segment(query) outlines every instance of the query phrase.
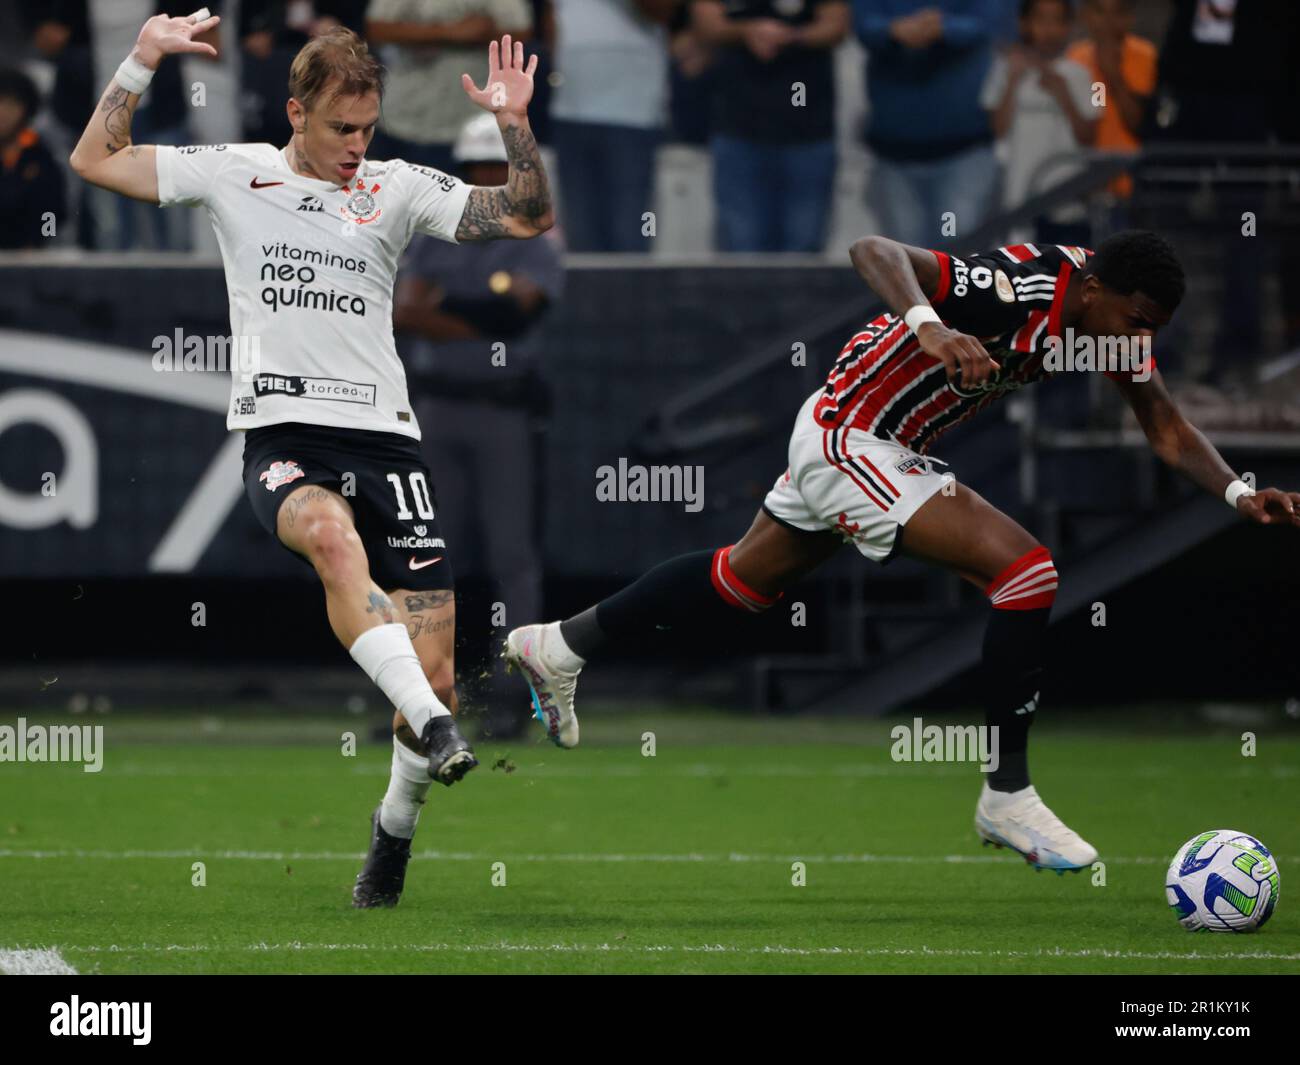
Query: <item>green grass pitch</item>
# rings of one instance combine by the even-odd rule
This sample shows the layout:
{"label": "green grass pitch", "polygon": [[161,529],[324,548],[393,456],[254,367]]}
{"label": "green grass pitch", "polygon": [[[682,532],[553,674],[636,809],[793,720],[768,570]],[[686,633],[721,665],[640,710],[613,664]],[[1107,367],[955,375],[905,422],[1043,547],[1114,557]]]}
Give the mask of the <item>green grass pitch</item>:
{"label": "green grass pitch", "polygon": [[[1016,855],[979,846],[971,824],[981,775],[972,765],[894,763],[889,756],[891,719],[873,722],[739,718],[701,712],[604,713],[588,705],[582,747],[566,752],[533,741],[478,744],[482,767],[452,789],[435,788],[423,813],[403,901],[395,910],[355,912],[348,896],[366,844],[369,814],[384,790],[390,751],[363,738],[353,758],[341,753],[343,731],[364,732],[361,718],[301,720],[221,714],[146,718],[116,713],[72,720],[106,725],[104,769],[96,775],[68,765],[0,763],[0,951],[48,947],[82,973],[598,972],[1293,973],[1300,971],[1300,821],[1300,735],[1280,720],[1261,734],[1256,757],[1241,756],[1241,727],[1111,713],[1041,719],[1034,734],[1033,777],[1048,804],[1101,851],[1105,875],[1036,873]],[[1177,846],[1206,828],[1234,828],[1260,836],[1280,860],[1282,895],[1272,922],[1252,936],[1184,932],[1164,904],[1163,873]],[[642,755],[644,732],[654,732],[656,754]],[[804,862],[806,884],[795,887],[794,862]],[[195,862],[204,862],[206,883],[195,887]]]}

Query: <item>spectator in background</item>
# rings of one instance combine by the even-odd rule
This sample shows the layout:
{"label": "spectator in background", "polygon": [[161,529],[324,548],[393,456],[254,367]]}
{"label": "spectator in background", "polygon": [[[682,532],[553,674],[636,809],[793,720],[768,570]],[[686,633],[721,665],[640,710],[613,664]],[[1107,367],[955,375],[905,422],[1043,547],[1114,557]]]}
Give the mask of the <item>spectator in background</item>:
{"label": "spectator in background", "polygon": [[52,153],[31,125],[39,106],[38,92],[31,79],[16,69],[2,69],[0,73],[0,249],[9,250],[49,247],[54,231],[45,225],[49,217],[61,224],[64,214],[64,176]]}
{"label": "spectator in background", "polygon": [[[1020,0],[1020,41],[994,60],[980,100],[990,114],[993,128],[1004,153],[1002,207],[1012,209],[1080,171],[1085,148],[1093,142],[1097,118],[1092,103],[1091,77],[1085,68],[1064,55],[1073,24],[1069,0]],[[1050,216],[1037,219],[1037,239],[1044,242],[1086,246],[1091,240],[1083,203],[1077,202],[1057,208]]]}
{"label": "spectator in background", "polygon": [[244,140],[286,144],[293,133],[285,111],[285,95],[292,59],[308,40],[341,25],[359,34],[363,33],[367,0],[239,0],[238,36],[241,44],[241,108]]}
{"label": "spectator in background", "polygon": [[555,79],[556,21],[552,0],[528,0],[534,26],[530,44],[531,52],[538,57],[538,65],[534,77],[534,92],[530,106],[530,126],[539,145],[548,146],[552,144],[551,118],[551,96]]}
{"label": "spectator in background", "polygon": [[[563,267],[555,241],[546,238],[456,245],[420,237],[412,245],[396,288],[394,316],[418,418],[423,431],[422,447],[433,474],[443,530],[464,572],[484,574],[496,584],[496,599],[505,605],[508,620],[542,617],[540,534],[533,487],[539,482],[533,422],[546,403],[546,389],[539,373],[541,350],[540,323],[563,292]],[[508,169],[504,144],[493,116],[484,113],[467,123],[452,152],[465,180],[476,185],[505,185]],[[527,705],[494,669],[487,697],[490,730],[498,737],[520,733],[529,718]]]}
{"label": "spectator in background", "polygon": [[[1174,0],[1174,13],[1167,30],[1160,59],[1155,122],[1149,136],[1175,142],[1239,143],[1260,146],[1276,141],[1297,101],[1287,96],[1295,57],[1290,53],[1295,11],[1288,21],[1276,5],[1253,0]],[[1222,305],[1208,381],[1218,385],[1239,376],[1263,352],[1262,305],[1268,238],[1241,238],[1241,210],[1258,208],[1254,192],[1245,182],[1215,188],[1215,202],[1232,208],[1223,212],[1224,233],[1231,246],[1224,249]],[[1226,161],[1231,151],[1217,154]]]}
{"label": "spectator in background", "polygon": [[1159,67],[1160,104],[1156,118],[1161,137],[1175,141],[1251,141],[1261,143],[1272,139],[1284,122],[1284,113],[1295,108],[1295,101],[1284,95],[1290,79],[1289,33],[1278,5],[1252,0],[1174,0],[1174,13],[1165,36]]}
{"label": "spectator in background", "polygon": [[581,252],[647,252],[644,213],[652,209],[656,151],[667,116],[668,81],[667,24],[680,0],[555,0],[557,46],[556,67],[560,77],[551,101],[552,135],[559,166],[560,222],[569,250]]}
{"label": "spectator in background", "polygon": [[28,58],[29,50],[28,46],[29,28],[16,3],[0,3],[0,69],[4,68],[17,67]]}
{"label": "spectator in background", "polygon": [[446,171],[452,169],[452,146],[463,124],[480,112],[462,88],[461,75],[467,72],[479,79],[484,67],[483,46],[509,32],[515,40],[527,40],[532,27],[532,8],[525,0],[371,0],[366,11],[366,35],[372,45],[383,46],[388,74],[379,128],[367,154],[374,159],[398,158]]}
{"label": "spectator in background", "polygon": [[682,3],[676,9],[669,25],[671,62],[669,87],[670,137],[676,142],[705,146],[709,143],[712,125],[712,100],[716,78],[716,54],[694,28],[690,3]]}
{"label": "spectator in background", "polygon": [[[868,51],[867,82],[870,110],[866,140],[875,157],[871,196],[883,235],[914,245],[929,246],[970,235],[985,219],[995,200],[998,173],[989,118],[980,104],[980,93],[992,62],[992,44],[1005,23],[1001,0],[854,0],[854,27]],[[944,215],[954,215],[955,233],[944,228]]]}
{"label": "spectator in background", "polygon": [[[1155,47],[1150,41],[1132,34],[1135,0],[1084,0],[1081,16],[1089,37],[1071,46],[1066,55],[1089,71],[1091,80],[1105,87],[1093,146],[1103,151],[1136,153],[1140,146],[1140,137],[1148,102],[1156,87],[1157,55]],[[1127,173],[1113,179],[1109,190],[1118,200],[1127,200],[1132,190],[1132,179]]]}
{"label": "spectator in background", "polygon": [[[154,15],[168,12],[168,0],[49,0],[29,15],[34,47],[57,67],[51,108],[70,144],[77,140],[103,86],[135,44],[141,25]],[[165,212],[81,183],[79,190],[78,241],[87,247],[124,250],[147,245],[166,250],[187,249],[189,220],[174,212]],[[189,143],[188,123],[189,99],[182,80],[182,63],[163,63],[134,115],[133,136],[138,143],[179,145]],[[212,14],[221,14],[221,0],[207,0]],[[204,43],[218,44],[215,34]]]}
{"label": "spectator in background", "polygon": [[700,41],[719,50],[714,75],[714,115],[711,141],[719,250],[731,252],[820,252],[824,245],[835,171],[833,49],[848,35],[849,4],[838,0],[693,0],[693,24]]}

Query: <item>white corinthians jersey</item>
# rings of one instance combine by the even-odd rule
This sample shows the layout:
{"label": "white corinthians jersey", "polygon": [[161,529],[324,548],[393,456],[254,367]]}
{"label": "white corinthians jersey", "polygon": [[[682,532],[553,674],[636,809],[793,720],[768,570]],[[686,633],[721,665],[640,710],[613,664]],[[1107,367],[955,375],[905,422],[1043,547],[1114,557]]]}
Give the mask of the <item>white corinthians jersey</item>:
{"label": "white corinthians jersey", "polygon": [[225,270],[234,350],[253,357],[232,359],[232,399],[226,427],[241,429],[291,422],[390,432],[420,439],[392,332],[392,302],[395,274],[404,249],[416,231],[452,242],[470,191],[469,185],[439,171],[401,161],[364,161],[347,186],[300,176],[291,170],[282,151],[267,143],[156,148],[160,205],[205,206],[218,239]]}

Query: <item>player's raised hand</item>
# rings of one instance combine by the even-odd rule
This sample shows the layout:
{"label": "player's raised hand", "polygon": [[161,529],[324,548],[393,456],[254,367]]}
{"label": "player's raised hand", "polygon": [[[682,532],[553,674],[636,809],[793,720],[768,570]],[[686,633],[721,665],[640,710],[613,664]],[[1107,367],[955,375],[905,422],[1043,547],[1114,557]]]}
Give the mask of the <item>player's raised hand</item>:
{"label": "player's raised hand", "polygon": [[976,338],[951,329],[941,323],[932,321],[920,324],[916,336],[920,347],[929,354],[943,362],[950,383],[960,374],[962,387],[968,389],[981,387],[991,374],[1000,369],[1000,365],[994,360]]}
{"label": "player's raised hand", "polygon": [[489,67],[485,88],[479,89],[469,74],[462,74],[462,84],[467,94],[477,105],[490,112],[524,115],[533,93],[533,77],[539,58],[533,53],[526,65],[523,42],[513,42],[510,35],[506,33],[499,42],[491,41],[488,52]]}
{"label": "player's raised hand", "polygon": [[192,15],[180,17],[161,15],[152,16],[144,25],[136,42],[135,55],[137,60],[152,69],[156,69],[164,56],[174,54],[200,54],[215,58],[219,54],[213,45],[193,40],[220,24],[220,16],[208,16],[206,7]]}
{"label": "player's raised hand", "polygon": [[1263,488],[1251,495],[1243,495],[1237,500],[1236,509],[1246,517],[1261,524],[1289,524],[1300,527],[1300,493],[1288,492],[1274,488]]}

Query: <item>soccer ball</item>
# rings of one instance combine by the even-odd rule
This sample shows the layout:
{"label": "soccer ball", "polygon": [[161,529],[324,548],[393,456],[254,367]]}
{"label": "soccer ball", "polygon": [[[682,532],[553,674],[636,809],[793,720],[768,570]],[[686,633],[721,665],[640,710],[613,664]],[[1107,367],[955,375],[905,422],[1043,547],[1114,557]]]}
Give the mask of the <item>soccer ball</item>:
{"label": "soccer ball", "polygon": [[1273,913],[1279,894],[1280,880],[1276,862],[1264,844],[1250,835],[1232,830],[1211,830],[1199,834],[1182,846],[1173,859],[1166,876],[1166,894],[1168,902],[1180,924],[1190,931],[1210,930],[1216,931],[1249,932],[1261,927]]}

